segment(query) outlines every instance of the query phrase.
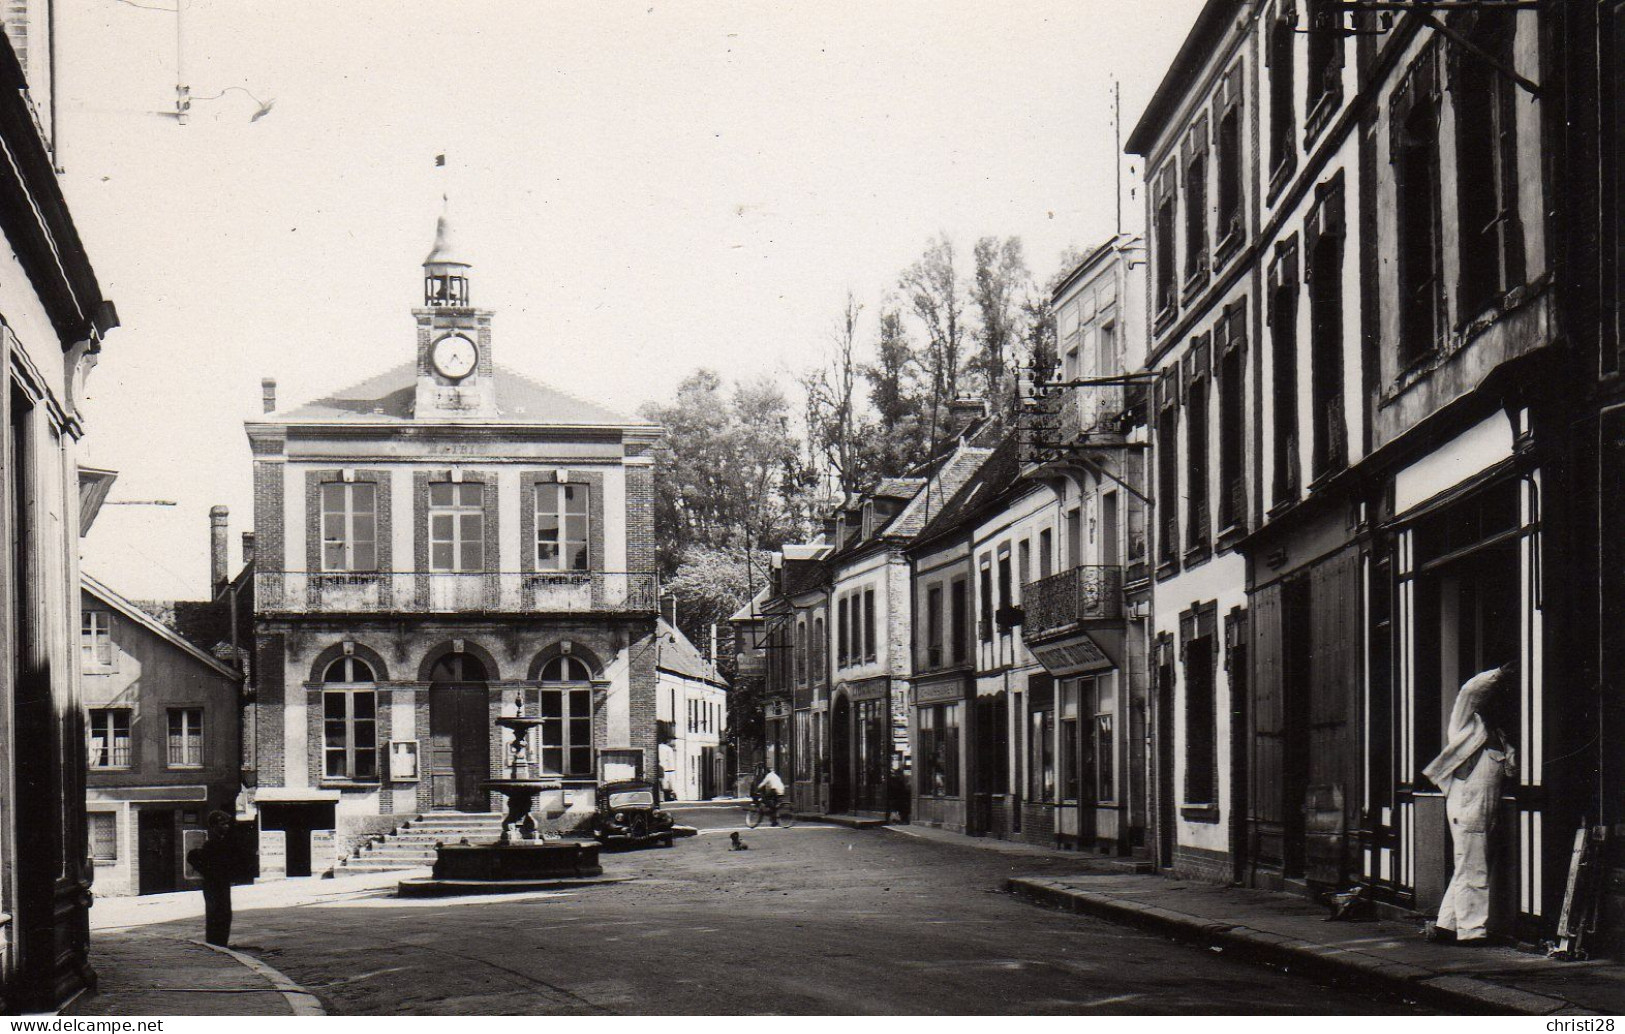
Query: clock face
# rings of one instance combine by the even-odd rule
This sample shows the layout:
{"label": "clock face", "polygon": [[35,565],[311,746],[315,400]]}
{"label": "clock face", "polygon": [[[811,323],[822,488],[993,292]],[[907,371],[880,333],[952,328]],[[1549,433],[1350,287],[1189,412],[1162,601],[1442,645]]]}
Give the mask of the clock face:
{"label": "clock face", "polygon": [[469,339],[459,336],[448,336],[438,341],[433,347],[432,360],[436,370],[449,379],[459,380],[467,376],[475,367],[478,354],[476,346]]}

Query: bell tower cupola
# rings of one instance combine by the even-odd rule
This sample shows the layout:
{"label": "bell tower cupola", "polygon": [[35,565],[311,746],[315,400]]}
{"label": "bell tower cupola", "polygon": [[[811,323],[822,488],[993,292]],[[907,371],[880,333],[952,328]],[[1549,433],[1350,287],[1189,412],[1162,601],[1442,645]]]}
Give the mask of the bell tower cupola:
{"label": "bell tower cupola", "polygon": [[453,229],[449,203],[445,198],[438,218],[433,246],[422,264],[424,273],[424,302],[413,312],[417,325],[417,386],[413,418],[423,420],[479,420],[498,416],[491,345],[491,311],[473,308],[469,287],[470,263]]}
{"label": "bell tower cupola", "polygon": [[437,222],[434,244],[424,263],[424,307],[467,307],[471,305],[468,274],[471,267],[467,261],[452,228],[449,199],[443,196],[442,210]]}

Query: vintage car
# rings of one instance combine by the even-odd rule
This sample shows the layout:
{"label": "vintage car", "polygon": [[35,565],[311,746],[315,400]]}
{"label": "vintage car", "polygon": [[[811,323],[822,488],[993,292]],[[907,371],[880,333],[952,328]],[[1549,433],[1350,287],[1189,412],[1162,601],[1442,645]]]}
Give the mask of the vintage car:
{"label": "vintage car", "polygon": [[633,780],[602,784],[597,791],[597,810],[593,825],[594,835],[602,844],[634,846],[658,843],[670,848],[677,834],[673,817],[658,806],[656,799],[657,787],[648,781]]}

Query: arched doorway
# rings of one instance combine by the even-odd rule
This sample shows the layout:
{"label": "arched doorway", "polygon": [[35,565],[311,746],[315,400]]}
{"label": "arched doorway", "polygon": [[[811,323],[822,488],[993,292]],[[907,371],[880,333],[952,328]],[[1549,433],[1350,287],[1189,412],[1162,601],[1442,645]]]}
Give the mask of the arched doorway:
{"label": "arched doorway", "polygon": [[484,813],[490,809],[488,793],[479,787],[490,775],[489,747],[493,729],[490,719],[486,668],[480,660],[466,653],[452,653],[439,658],[430,670],[430,699],[429,772],[432,808]]}
{"label": "arched doorway", "polygon": [[832,711],[830,739],[831,760],[830,811],[838,814],[850,811],[852,806],[851,795],[851,703],[844,695],[836,700]]}

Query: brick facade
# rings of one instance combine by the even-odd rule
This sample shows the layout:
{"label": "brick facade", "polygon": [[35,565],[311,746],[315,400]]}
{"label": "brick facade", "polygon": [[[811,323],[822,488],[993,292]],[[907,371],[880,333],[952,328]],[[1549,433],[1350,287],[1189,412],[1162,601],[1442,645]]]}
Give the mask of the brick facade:
{"label": "brick facade", "polygon": [[256,770],[258,786],[280,786],[285,782],[285,749],[283,727],[286,643],[282,634],[263,634],[258,637],[255,670],[257,674],[256,687]]}
{"label": "brick facade", "polygon": [[254,464],[254,514],[256,538],[255,547],[255,564],[259,570],[283,570],[285,557],[284,484],[285,467],[283,463],[257,459]]}

